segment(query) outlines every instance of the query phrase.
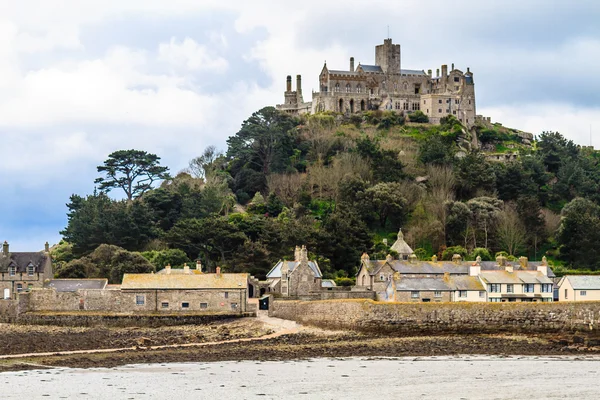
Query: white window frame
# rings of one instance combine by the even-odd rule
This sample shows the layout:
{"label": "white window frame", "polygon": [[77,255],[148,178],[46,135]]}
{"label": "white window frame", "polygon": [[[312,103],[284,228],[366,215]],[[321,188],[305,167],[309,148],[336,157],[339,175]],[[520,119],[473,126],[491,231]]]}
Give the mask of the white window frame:
{"label": "white window frame", "polygon": [[485,293],[487,292],[483,291],[479,291],[479,297],[481,298],[485,298]]}
{"label": "white window frame", "polygon": [[434,297],[439,298],[443,297],[442,296],[442,291],[434,291]]}
{"label": "white window frame", "polygon": [[145,295],[136,295],[135,300],[136,306],[144,306],[145,304],[145,299],[146,301]]}
{"label": "white window frame", "polygon": [[27,270],[28,277],[29,276],[34,276],[35,272],[35,267],[32,265],[28,265]]}
{"label": "white window frame", "polygon": [[523,293],[534,293],[535,291],[535,284],[523,284]]}
{"label": "white window frame", "polygon": [[9,276],[16,276],[16,267],[14,266],[10,266],[9,269]]}
{"label": "white window frame", "polygon": [[509,293],[514,293],[514,284],[507,284],[507,287],[506,292]]}
{"label": "white window frame", "polygon": [[495,284],[489,284],[489,292],[492,293],[500,293],[501,291],[501,284],[493,283]]}
{"label": "white window frame", "polygon": [[418,291],[411,291],[411,298],[420,298],[420,292]]}
{"label": "white window frame", "polygon": [[587,292],[585,290],[581,290],[580,292],[580,296],[587,296]]}

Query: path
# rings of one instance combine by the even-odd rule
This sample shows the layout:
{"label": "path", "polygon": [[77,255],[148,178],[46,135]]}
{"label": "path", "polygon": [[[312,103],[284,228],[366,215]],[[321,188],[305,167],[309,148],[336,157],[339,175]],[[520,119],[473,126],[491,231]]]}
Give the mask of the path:
{"label": "path", "polygon": [[293,321],[286,320],[278,318],[269,317],[267,311],[260,310],[257,314],[258,319],[275,332],[265,335],[259,337],[234,339],[219,341],[166,345],[148,346],[136,346],[116,348],[79,350],[18,354],[0,355],[0,360],[5,360],[35,357],[60,356],[64,355],[93,354],[140,350],[157,350],[174,348],[197,347],[211,346],[223,344],[246,342],[259,341],[270,339],[289,334],[297,333],[302,327],[302,326]]}

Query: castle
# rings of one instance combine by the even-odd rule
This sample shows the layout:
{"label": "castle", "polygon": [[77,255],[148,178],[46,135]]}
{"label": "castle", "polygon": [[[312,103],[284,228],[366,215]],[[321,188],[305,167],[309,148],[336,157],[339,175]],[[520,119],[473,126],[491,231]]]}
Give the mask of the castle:
{"label": "castle", "polygon": [[296,91],[292,91],[292,76],[287,76],[287,86],[284,95],[284,104],[277,105],[277,109],[292,114],[301,114],[328,111],[340,112],[346,115],[368,110],[391,110],[408,114],[419,110],[429,117],[430,123],[439,123],[441,118],[450,115],[454,116],[465,125],[472,126],[475,121],[475,95],[473,74],[468,67],[465,73],[455,68],[453,63],[450,72],[447,65],[442,65],[433,77],[432,71],[401,69],[401,45],[391,43],[392,39],[387,38],[382,45],[375,46],[375,65],[360,64],[355,68],[354,57],[350,57],[349,70],[330,70],[325,63],[319,77],[320,92],[312,92],[312,102],[304,102],[301,85],[301,76],[297,75]]}

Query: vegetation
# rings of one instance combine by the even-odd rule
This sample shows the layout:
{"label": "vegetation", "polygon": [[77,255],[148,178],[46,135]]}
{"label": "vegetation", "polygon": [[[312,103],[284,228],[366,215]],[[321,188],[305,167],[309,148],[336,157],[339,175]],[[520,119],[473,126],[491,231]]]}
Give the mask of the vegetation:
{"label": "vegetation", "polygon": [[[344,286],[351,283],[363,251],[378,257],[387,255],[400,226],[421,260],[437,255],[438,259],[451,259],[454,253],[469,259],[491,260],[493,254],[503,251],[512,258],[524,255],[539,261],[543,255],[569,269],[600,270],[600,253],[595,245],[600,239],[600,154],[579,147],[556,132],[543,132],[531,148],[520,147],[520,158],[507,163],[491,162],[484,151],[470,148],[471,133],[452,117],[445,118],[440,125],[405,125],[403,115],[372,111],[350,117],[326,113],[296,118],[267,107],[255,112],[227,142],[227,151],[223,153],[211,146],[191,161],[188,169],[171,178],[156,156],[133,150],[114,152],[99,170],[108,174],[100,182],[99,192],[84,196],[73,194],[68,205],[68,224],[62,233],[64,240],[54,252],[60,276],[105,276],[116,282],[125,270],[148,271],[171,264],[174,268],[199,259],[209,271],[219,265],[227,271],[247,271],[262,279],[277,259],[290,258],[296,245],[306,245],[326,276]],[[481,142],[516,140],[507,130],[477,127]],[[111,199],[105,192],[116,187],[124,189],[127,200]]]}

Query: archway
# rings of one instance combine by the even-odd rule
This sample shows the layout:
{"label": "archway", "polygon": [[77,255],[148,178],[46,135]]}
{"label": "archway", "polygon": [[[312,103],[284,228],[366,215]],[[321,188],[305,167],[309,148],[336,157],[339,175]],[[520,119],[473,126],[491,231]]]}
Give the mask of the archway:
{"label": "archway", "polygon": [[362,286],[366,286],[365,283],[366,277],[364,274],[362,277]]}
{"label": "archway", "polygon": [[350,107],[350,113],[354,113],[354,101],[352,98],[349,103]]}
{"label": "archway", "polygon": [[339,112],[343,113],[344,109],[343,111],[343,99],[339,99]]}
{"label": "archway", "polygon": [[363,100],[361,100],[360,105],[360,109],[361,111],[365,111],[365,101]]}

